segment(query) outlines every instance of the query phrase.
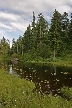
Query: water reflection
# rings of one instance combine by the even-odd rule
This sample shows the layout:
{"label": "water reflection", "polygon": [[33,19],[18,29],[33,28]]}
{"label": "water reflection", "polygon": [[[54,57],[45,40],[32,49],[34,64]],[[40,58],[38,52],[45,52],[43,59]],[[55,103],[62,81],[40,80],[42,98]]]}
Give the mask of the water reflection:
{"label": "water reflection", "polygon": [[44,93],[49,93],[56,94],[54,93],[60,94],[60,91],[63,86],[65,86],[72,87],[72,68],[64,67],[60,67],[49,65],[48,66],[44,65],[30,64],[31,63],[26,64],[20,63],[15,64],[17,63],[14,64],[14,63],[8,67],[9,71],[10,74],[14,73],[14,72],[18,74],[19,77],[20,75],[20,78],[23,78],[35,83],[35,85],[34,92],[35,90],[42,91]]}
{"label": "water reflection", "polygon": [[9,74],[12,74],[13,72],[12,65],[10,65]]}
{"label": "water reflection", "polygon": [[39,65],[32,64],[28,65],[18,64],[17,65],[13,65],[13,70],[17,72],[17,74],[21,76],[21,78],[24,78],[35,83],[35,87],[34,91],[36,90],[40,90],[45,93],[51,93],[52,91],[52,94],[56,94],[55,93],[59,94],[61,89],[61,87],[65,86],[72,87],[72,68],[64,67],[59,67],[48,65],[49,66],[41,65],[43,66]]}

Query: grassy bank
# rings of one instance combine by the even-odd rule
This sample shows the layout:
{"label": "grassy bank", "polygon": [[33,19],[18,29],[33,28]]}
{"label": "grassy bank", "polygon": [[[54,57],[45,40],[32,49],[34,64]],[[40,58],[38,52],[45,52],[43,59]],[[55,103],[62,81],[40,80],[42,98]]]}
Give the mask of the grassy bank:
{"label": "grassy bank", "polygon": [[55,61],[49,62],[50,64],[58,66],[65,66],[72,67],[72,61],[68,61],[62,60],[60,61]]}
{"label": "grassy bank", "polygon": [[53,58],[54,57],[47,58],[43,58],[39,56],[37,57],[38,56],[34,57],[33,57],[30,55],[26,55],[26,54],[22,56],[22,55],[13,54],[12,56],[7,56],[9,55],[1,56],[0,54],[0,60],[7,61],[11,61],[11,59],[15,57],[19,59],[20,62],[28,63],[32,63],[43,64],[50,64],[60,66],[67,66],[72,67],[72,54],[67,55],[62,57],[56,57],[55,61]]}
{"label": "grassy bank", "polygon": [[55,61],[53,58],[53,57],[48,58],[36,57],[28,56],[30,55],[19,56],[19,60],[23,62],[37,63],[40,64],[49,64],[61,66],[67,66],[72,67],[72,53],[71,55],[67,55],[62,57],[56,57]]}
{"label": "grassy bank", "polygon": [[[15,75],[10,75],[5,71],[2,69],[0,69],[0,108],[72,108],[72,103],[71,99],[69,102],[67,99],[64,99],[59,96],[57,96],[55,97],[50,94],[51,95],[47,95],[43,94],[42,96],[39,92],[33,92],[34,87],[35,89],[34,83],[24,80],[26,79],[21,79],[19,78]],[[72,88],[71,91],[72,93]],[[68,91],[67,92],[68,94]]]}
{"label": "grassy bank", "polygon": [[25,61],[21,60],[21,62],[27,63],[31,63],[42,64],[48,65],[52,64],[50,65],[63,66],[72,67],[72,61],[61,60],[57,61],[52,61],[54,60],[50,61]]}

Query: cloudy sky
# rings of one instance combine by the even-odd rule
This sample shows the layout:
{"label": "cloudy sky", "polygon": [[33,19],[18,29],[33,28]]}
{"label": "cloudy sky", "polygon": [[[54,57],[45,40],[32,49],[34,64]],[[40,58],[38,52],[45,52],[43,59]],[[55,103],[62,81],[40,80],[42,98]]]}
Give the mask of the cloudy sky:
{"label": "cloudy sky", "polygon": [[52,15],[54,10],[57,9],[60,13],[67,12],[70,14],[72,11],[72,0],[0,0],[0,39],[4,36],[5,38],[10,40],[10,44],[12,40],[12,38],[13,38],[17,39],[19,36],[20,35],[22,36],[23,35],[25,30],[26,30],[26,28],[29,24],[30,22],[31,24],[33,10],[35,12],[36,18],[39,13],[43,13],[45,19],[49,22],[50,22]]}

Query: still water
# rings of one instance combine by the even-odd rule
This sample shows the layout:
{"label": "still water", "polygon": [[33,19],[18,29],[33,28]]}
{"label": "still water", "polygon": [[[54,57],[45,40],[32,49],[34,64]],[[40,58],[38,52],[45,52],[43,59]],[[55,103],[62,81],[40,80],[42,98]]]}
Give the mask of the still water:
{"label": "still water", "polygon": [[9,63],[3,62],[5,63],[0,63],[0,68],[5,68],[8,72],[10,74],[16,74],[19,78],[23,78],[29,81],[34,82],[35,86],[34,92],[35,90],[39,90],[40,92],[40,90],[44,93],[50,94],[48,93],[56,94],[54,93],[60,94],[60,91],[63,86],[68,86],[69,88],[72,87],[72,69],[71,67],[67,67],[61,66],[63,67],[57,66],[56,66],[45,64],[35,64],[27,63],[23,64],[25,63],[15,62],[14,63],[8,62]]}

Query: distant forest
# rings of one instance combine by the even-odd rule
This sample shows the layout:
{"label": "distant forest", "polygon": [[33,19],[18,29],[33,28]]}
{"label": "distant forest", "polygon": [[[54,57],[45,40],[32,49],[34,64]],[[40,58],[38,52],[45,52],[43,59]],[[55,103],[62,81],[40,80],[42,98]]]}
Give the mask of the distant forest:
{"label": "distant forest", "polygon": [[0,55],[9,56],[17,56],[22,57],[27,59],[25,60],[35,60],[36,58],[43,59],[51,58],[56,59],[56,57],[63,57],[69,54],[72,54],[72,13],[69,20],[68,15],[68,13],[64,12],[65,13],[61,14],[55,9],[55,11],[53,13],[51,20],[51,24],[50,24],[47,22],[42,14],[43,13],[39,13],[37,18],[37,22],[36,19],[34,11],[33,13],[33,17],[31,22],[24,33],[24,35],[23,36],[19,36],[19,37],[15,42],[15,39],[12,40],[12,46],[10,49],[10,45],[9,40],[8,40],[3,37],[0,41]]}

